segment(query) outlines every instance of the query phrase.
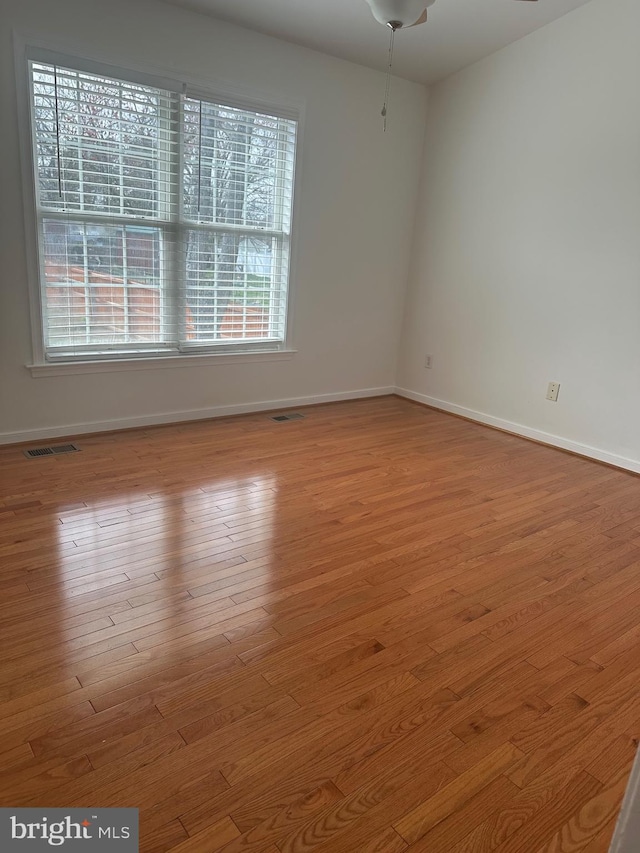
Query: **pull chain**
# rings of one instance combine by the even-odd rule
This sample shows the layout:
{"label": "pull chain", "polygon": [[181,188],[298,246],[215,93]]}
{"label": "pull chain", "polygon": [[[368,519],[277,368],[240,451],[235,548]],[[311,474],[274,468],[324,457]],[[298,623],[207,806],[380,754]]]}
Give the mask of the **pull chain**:
{"label": "pull chain", "polygon": [[388,63],[384,102],[381,114],[383,118],[383,126],[384,132],[386,132],[387,126],[387,111],[389,99],[392,67],[394,43],[395,32],[397,27],[393,25],[393,22],[388,24],[391,30],[390,37]]}

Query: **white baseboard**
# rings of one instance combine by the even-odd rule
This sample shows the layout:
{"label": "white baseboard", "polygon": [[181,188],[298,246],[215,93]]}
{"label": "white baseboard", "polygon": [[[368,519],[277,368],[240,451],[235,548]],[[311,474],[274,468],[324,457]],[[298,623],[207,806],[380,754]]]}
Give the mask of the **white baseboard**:
{"label": "white baseboard", "polygon": [[640,461],[621,456],[610,452],[571,440],[517,423],[512,422],[481,412],[467,408],[403,388],[396,387],[395,393],[399,396],[422,403],[430,407],[461,416],[480,423],[551,446],[559,448],[621,468],[640,474]]}
{"label": "white baseboard", "polygon": [[610,452],[516,423],[403,388],[390,386],[275,400],[268,400],[252,403],[217,406],[203,409],[168,412],[145,416],[79,423],[0,434],[0,445],[35,441],[93,433],[200,420],[250,413],[395,394],[445,412],[449,412],[498,429],[622,468],[640,474],[640,461],[621,456]]}
{"label": "white baseboard", "polygon": [[152,415],[70,424],[54,427],[46,427],[9,433],[0,433],[0,445],[35,441],[46,439],[158,425],[217,418],[226,416],[321,404],[325,403],[389,395],[395,393],[395,388],[390,386],[274,400],[268,400],[252,403],[216,406],[211,408],[160,413]]}

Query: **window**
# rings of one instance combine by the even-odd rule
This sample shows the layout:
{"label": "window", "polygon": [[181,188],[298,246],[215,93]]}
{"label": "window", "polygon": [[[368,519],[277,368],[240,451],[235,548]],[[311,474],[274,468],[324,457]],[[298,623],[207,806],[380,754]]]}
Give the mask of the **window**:
{"label": "window", "polygon": [[278,350],[285,343],[292,201],[297,122],[294,117],[248,107],[53,64],[31,61],[29,69],[44,354],[48,361],[225,351]]}

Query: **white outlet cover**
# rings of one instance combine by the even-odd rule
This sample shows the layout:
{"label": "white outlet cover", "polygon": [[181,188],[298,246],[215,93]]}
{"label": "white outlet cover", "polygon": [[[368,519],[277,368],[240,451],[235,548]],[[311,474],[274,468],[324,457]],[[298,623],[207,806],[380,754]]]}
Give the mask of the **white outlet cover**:
{"label": "white outlet cover", "polygon": [[558,400],[559,391],[560,387],[560,383],[554,382],[549,382],[546,399],[554,402]]}

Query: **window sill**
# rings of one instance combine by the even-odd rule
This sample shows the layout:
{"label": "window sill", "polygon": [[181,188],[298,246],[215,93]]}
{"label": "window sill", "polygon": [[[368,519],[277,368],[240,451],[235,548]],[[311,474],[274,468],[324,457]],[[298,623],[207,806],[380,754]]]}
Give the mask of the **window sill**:
{"label": "window sill", "polygon": [[67,375],[124,372],[156,369],[218,366],[242,363],[254,363],[290,360],[297,351],[292,349],[265,352],[222,353],[216,354],[211,353],[153,357],[139,357],[127,359],[112,359],[46,363],[25,365],[33,378],[42,378]]}

